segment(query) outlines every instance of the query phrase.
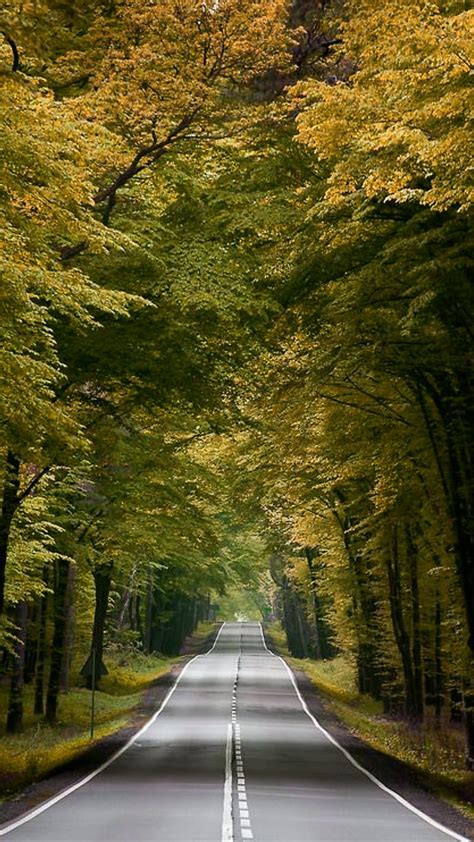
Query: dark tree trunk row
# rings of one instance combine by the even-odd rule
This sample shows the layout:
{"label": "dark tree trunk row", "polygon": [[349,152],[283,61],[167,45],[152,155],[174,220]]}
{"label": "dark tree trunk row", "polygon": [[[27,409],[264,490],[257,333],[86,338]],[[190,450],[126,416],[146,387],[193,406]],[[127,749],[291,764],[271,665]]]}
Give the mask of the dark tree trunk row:
{"label": "dark tree trunk row", "polygon": [[[34,713],[40,715],[44,715],[44,680],[46,660],[46,642],[47,622],[48,594],[46,590],[40,601],[39,612],[37,649],[34,700]],[[46,566],[43,572],[43,583],[46,588],[49,582],[49,568]]]}
{"label": "dark tree trunk row", "polygon": [[331,631],[326,618],[327,608],[327,600],[321,595],[318,578],[318,574],[319,570],[317,560],[318,554],[316,548],[305,547],[305,556],[310,576],[313,610],[313,623],[311,626],[312,644],[315,660],[329,659],[335,656],[336,650],[331,639]]}
{"label": "dark tree trunk row", "polygon": [[65,652],[65,642],[67,630],[67,599],[70,561],[65,559],[59,559],[55,561],[54,570],[53,620],[53,634],[50,659],[50,667],[49,680],[46,698],[46,704],[45,719],[50,724],[55,724],[57,717],[58,701],[63,660]]}
{"label": "dark tree trunk row", "polygon": [[[111,584],[112,580],[113,566],[112,562],[98,566],[94,569],[93,574],[95,589],[95,604],[93,626],[91,642],[91,650],[95,651],[96,662],[100,665],[103,658],[104,644],[104,639]],[[92,688],[92,676],[89,676],[86,681],[88,689]],[[96,676],[96,687],[100,682],[100,671]]]}
{"label": "dark tree trunk row", "polygon": [[19,504],[19,499],[18,495],[20,482],[19,478],[20,464],[19,458],[9,449],[6,460],[5,477],[2,498],[2,505],[0,513],[0,614],[4,612],[6,576],[6,571],[11,528],[14,516]]}
{"label": "dark tree trunk row", "polygon": [[16,606],[15,617],[15,635],[14,654],[10,682],[10,688],[6,729],[8,733],[16,733],[21,730],[23,722],[23,696],[25,651],[28,611],[26,603],[21,602]]}
{"label": "dark tree trunk row", "polygon": [[344,513],[342,517],[337,510],[333,512],[340,526],[343,540],[353,581],[353,592],[352,596],[355,626],[358,644],[358,649],[356,658],[358,691],[362,694],[368,694],[377,699],[383,699],[384,670],[382,666],[380,634],[377,619],[377,606],[370,587],[370,576],[360,539],[354,537],[355,520],[348,515],[344,509],[346,500],[340,489],[337,493],[339,506],[343,508]]}
{"label": "dark tree trunk row", "polygon": [[399,651],[402,665],[404,681],[406,715],[415,720],[420,718],[420,713],[411,640],[407,628],[403,608],[404,602],[403,598],[400,568],[400,553],[399,526],[395,524],[390,527],[390,546],[387,555],[387,568],[390,612],[395,641]]}

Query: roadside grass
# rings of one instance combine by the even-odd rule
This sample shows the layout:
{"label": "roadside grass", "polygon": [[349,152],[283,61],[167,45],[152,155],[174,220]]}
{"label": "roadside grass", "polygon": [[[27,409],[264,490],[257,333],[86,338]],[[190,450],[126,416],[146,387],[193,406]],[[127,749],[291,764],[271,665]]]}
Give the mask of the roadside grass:
{"label": "roadside grass", "polygon": [[293,669],[304,671],[319,692],[323,703],[352,733],[377,750],[408,765],[417,781],[437,795],[460,810],[470,819],[474,820],[474,788],[473,775],[465,769],[464,737],[462,727],[444,721],[438,728],[434,720],[428,720],[421,725],[413,725],[403,719],[389,716],[383,712],[382,704],[357,691],[355,666],[350,657],[342,655],[328,661],[317,661],[293,658],[288,653],[285,636],[279,623],[267,625],[267,632],[279,653],[284,656]]}
{"label": "roadside grass", "polygon": [[197,651],[210,634],[214,631],[221,625],[221,621],[201,621],[199,624],[198,629],[194,632],[192,636],[188,637],[185,642],[184,650],[187,654],[191,654]]}
{"label": "roadside grass", "polygon": [[203,640],[217,627],[215,626],[220,626],[220,622],[212,621],[201,621],[197,631],[193,637],[197,635]]}
{"label": "roadside grass", "polygon": [[[96,692],[96,709],[94,739],[89,739],[91,694],[85,687],[71,686],[69,692],[60,694],[57,724],[53,727],[46,725],[42,717],[33,715],[33,686],[27,686],[24,693],[25,719],[24,730],[19,734],[7,736],[2,723],[0,743],[0,796],[4,797],[33,781],[44,776],[53,769],[72,760],[101,739],[125,727],[129,722],[133,711],[140,703],[143,691],[152,682],[168,671],[176,660],[133,654],[133,662],[127,666],[117,665],[107,656],[109,675],[102,680],[100,692]],[[5,722],[8,697],[8,690],[3,686],[0,690],[0,719]],[[141,662],[146,656],[147,665],[143,666]]]}
{"label": "roadside grass", "polygon": [[[180,661],[181,657],[169,658],[153,655],[146,655],[138,651],[113,653],[109,650],[106,655],[109,674],[101,678],[101,691],[111,696],[121,696],[139,693],[146,689],[150,684],[168,672],[172,665]],[[110,662],[112,656],[112,665]]]}
{"label": "roadside grass", "polygon": [[[91,692],[84,687],[78,671],[86,657],[75,659],[71,667],[69,692],[60,694],[57,724],[53,727],[46,725],[42,717],[33,715],[33,685],[26,685],[24,689],[24,727],[21,733],[14,735],[5,735],[5,724],[8,700],[8,687],[0,684],[0,801],[36,780],[42,778],[55,768],[73,760],[102,739],[129,725],[134,711],[140,703],[144,692],[151,684],[170,670],[172,666],[182,660],[182,656],[171,658],[154,655],[146,655],[136,650],[110,647],[103,656],[109,672],[101,681],[100,692],[96,693],[96,709],[94,739],[90,739],[90,726]],[[202,623],[191,639],[196,648],[202,643],[214,628],[215,623]]]}

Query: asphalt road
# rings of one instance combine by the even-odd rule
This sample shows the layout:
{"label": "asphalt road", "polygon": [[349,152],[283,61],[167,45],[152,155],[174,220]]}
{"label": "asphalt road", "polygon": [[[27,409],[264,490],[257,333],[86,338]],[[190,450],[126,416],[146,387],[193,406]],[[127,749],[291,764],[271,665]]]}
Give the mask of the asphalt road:
{"label": "asphalt road", "polygon": [[33,815],[0,830],[12,842],[199,842],[239,842],[245,838],[261,842],[441,842],[462,837],[434,825],[398,801],[354,765],[306,713],[285,663],[266,649],[259,624],[225,624],[211,653],[194,658],[182,673],[158,716],[142,731],[128,749],[87,782],[37,809]]}

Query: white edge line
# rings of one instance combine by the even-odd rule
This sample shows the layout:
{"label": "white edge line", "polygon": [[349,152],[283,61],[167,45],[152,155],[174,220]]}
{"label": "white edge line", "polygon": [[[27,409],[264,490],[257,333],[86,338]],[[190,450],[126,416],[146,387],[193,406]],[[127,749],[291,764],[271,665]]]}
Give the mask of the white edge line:
{"label": "white edge line", "polygon": [[183,676],[192,663],[199,658],[207,656],[214,650],[226,622],[221,625],[212,647],[208,652],[194,656],[183,668],[158,709],[139,731],[128,740],[126,744],[116,751],[101,765],[86,776],[52,798],[44,802],[38,807],[12,822],[2,826],[0,830],[0,836],[4,836],[24,824],[30,821],[89,782],[107,768],[125,752],[156,720],[165,708],[176,689]]}
{"label": "white edge line", "polygon": [[222,824],[222,832],[221,836],[222,842],[233,842],[234,838],[233,833],[232,808],[232,756],[233,734],[232,724],[228,723],[227,734],[225,761],[225,775]]}
{"label": "white edge line", "polygon": [[270,650],[267,646],[263,632],[262,624],[260,623],[260,630],[264,647],[270,655],[278,658],[286,668],[294,689],[304,711],[311,720],[316,728],[336,747],[337,747],[351,764],[353,766],[368,778],[378,787],[383,791],[391,796],[402,805],[435,828],[446,834],[459,842],[471,842],[467,838],[460,835],[439,823],[413,805],[395,791],[391,789],[356,761],[354,757],[323,727],[309,710],[299,690],[292,670],[283,658]]}
{"label": "white edge line", "polygon": [[[212,653],[214,650],[225,625],[226,625],[226,622],[223,622],[220,627],[218,633],[212,646],[206,653],[202,653],[202,655],[198,655],[189,662],[190,664],[195,658],[199,657],[206,656]],[[181,674],[180,675],[178,679],[178,681],[181,675]]]}

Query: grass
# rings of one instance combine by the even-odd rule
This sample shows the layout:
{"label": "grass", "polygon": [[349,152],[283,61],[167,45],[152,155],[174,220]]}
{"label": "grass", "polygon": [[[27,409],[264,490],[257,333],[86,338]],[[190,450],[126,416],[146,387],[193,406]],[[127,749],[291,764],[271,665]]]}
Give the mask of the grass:
{"label": "grass", "polygon": [[459,809],[470,819],[474,819],[474,797],[472,773],[466,771],[464,764],[464,735],[461,727],[444,721],[442,728],[436,727],[435,721],[428,721],[420,726],[413,726],[404,719],[386,716],[380,703],[368,696],[358,693],[354,662],[344,654],[329,661],[315,661],[290,657],[286,645],[286,640],[280,624],[274,623],[266,629],[278,651],[283,655],[293,668],[303,671],[320,694],[323,703],[352,733],[377,750],[408,765],[418,781],[440,797]]}
{"label": "grass", "polygon": [[[23,731],[16,735],[6,735],[3,723],[6,719],[8,691],[6,686],[0,686],[0,720],[2,724],[0,731],[0,798],[5,798],[34,781],[45,776],[55,768],[73,760],[94,744],[130,724],[134,709],[140,704],[144,692],[150,684],[169,671],[181,658],[169,658],[153,655],[145,655],[135,650],[120,649],[108,649],[104,657],[109,673],[102,679],[100,692],[96,694],[96,722],[94,740],[89,739],[91,692],[80,685],[79,670],[84,658],[74,661],[71,671],[71,687],[69,692],[60,695],[57,725],[53,727],[47,726],[42,717],[33,715],[33,686],[26,686],[24,694],[25,717]],[[215,623],[201,623],[192,639],[196,648],[214,628]]]}
{"label": "grass", "polygon": [[212,621],[201,621],[197,630],[192,636],[189,641],[193,650],[197,649],[216,628],[220,626],[220,622]]}

